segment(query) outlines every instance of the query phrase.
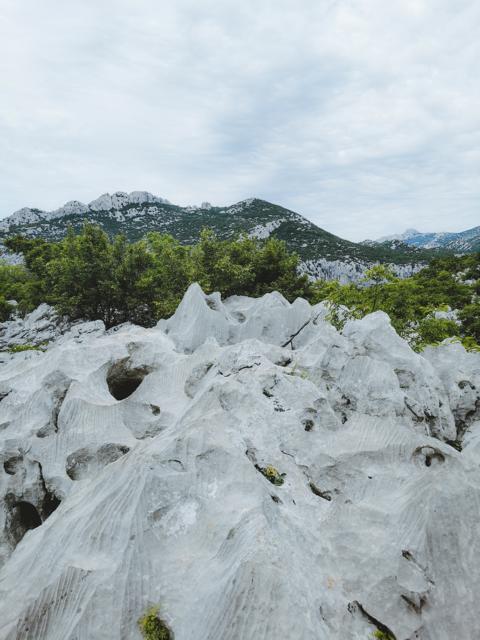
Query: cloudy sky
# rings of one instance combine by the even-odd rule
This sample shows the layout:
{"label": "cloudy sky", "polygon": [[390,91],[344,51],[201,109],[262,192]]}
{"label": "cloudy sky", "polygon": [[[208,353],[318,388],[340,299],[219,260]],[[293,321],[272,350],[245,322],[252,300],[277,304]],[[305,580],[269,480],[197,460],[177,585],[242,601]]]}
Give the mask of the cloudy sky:
{"label": "cloudy sky", "polygon": [[480,224],[480,2],[476,0],[256,0],[80,0],[0,0],[0,218],[25,205],[53,209],[74,198],[86,202],[107,191],[148,190],[179,204],[195,204],[205,200],[223,206],[254,195],[296,210],[328,230],[355,241],[415,227],[424,230],[460,230]]}

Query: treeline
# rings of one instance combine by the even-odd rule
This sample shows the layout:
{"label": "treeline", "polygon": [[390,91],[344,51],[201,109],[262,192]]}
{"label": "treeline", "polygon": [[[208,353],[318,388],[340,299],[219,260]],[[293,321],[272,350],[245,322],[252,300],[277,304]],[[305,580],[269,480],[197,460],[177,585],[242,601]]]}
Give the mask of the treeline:
{"label": "treeline", "polygon": [[[23,266],[0,266],[0,317],[5,321],[15,308],[21,313],[29,312],[43,302],[53,305],[60,313],[73,319],[102,319],[108,328],[127,320],[147,327],[172,314],[191,282],[198,282],[207,293],[218,291],[225,297],[236,294],[256,297],[277,289],[290,301],[302,296],[312,303],[323,301],[329,306],[329,320],[339,328],[350,318],[360,318],[379,309],[388,313],[397,332],[418,350],[449,337],[456,337],[469,348],[475,348],[480,341],[480,254],[434,259],[430,265],[412,277],[400,281],[386,266],[378,265],[368,271],[364,281],[358,284],[341,285],[337,282],[318,281],[313,283],[299,272],[299,257],[287,251],[285,243],[275,238],[262,241],[244,236],[230,240],[219,240],[212,231],[204,230],[198,243],[192,246],[183,246],[169,235],[150,233],[142,240],[130,244],[123,235],[112,239],[97,226],[87,224],[78,236],[71,231],[62,241],[54,242],[17,236],[4,242],[9,250],[23,255]],[[8,300],[15,300],[18,304],[14,308]]]}
{"label": "treeline", "polygon": [[382,310],[388,314],[397,333],[408,341],[415,350],[421,351],[426,345],[439,343],[447,338],[458,338],[468,349],[476,349],[480,340],[480,254],[436,258],[426,267],[413,276],[405,279],[399,279],[384,265],[375,266],[368,271],[364,282],[359,285],[350,284],[341,286],[338,282],[318,281],[312,285],[311,301],[327,300],[330,306],[330,319],[339,329],[349,319],[362,317],[377,310]]}
{"label": "treeline", "polygon": [[53,305],[59,312],[73,319],[102,319],[107,327],[127,321],[151,327],[156,321],[173,313],[191,282],[199,282],[205,292],[221,291],[222,296],[238,295],[259,296],[274,290],[281,291],[287,299],[293,300],[297,297],[309,297],[310,285],[306,276],[298,274],[299,257],[288,252],[284,243],[275,238],[270,238],[265,242],[245,237],[227,241],[218,239],[210,230],[203,230],[199,243],[193,246],[183,246],[171,236],[151,232],[142,240],[130,244],[121,234],[112,240],[99,226],[87,224],[78,236],[71,231],[60,242],[49,242],[42,239],[32,239],[19,236],[8,239],[5,243],[9,251],[23,254],[24,266],[2,268],[0,279],[0,306],[4,319],[10,314],[7,299],[16,299],[20,313],[29,312],[43,302]]}

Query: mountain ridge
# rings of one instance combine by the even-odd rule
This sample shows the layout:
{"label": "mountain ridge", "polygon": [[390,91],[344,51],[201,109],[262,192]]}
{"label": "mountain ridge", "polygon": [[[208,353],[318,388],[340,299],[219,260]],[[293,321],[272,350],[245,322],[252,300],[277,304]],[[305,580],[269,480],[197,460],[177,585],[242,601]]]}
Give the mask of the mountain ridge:
{"label": "mountain ridge", "polygon": [[173,235],[181,244],[191,244],[197,241],[202,228],[209,227],[221,238],[229,238],[236,234],[243,232],[252,237],[263,238],[273,236],[285,241],[289,249],[298,253],[301,259],[301,268],[311,276],[339,279],[344,282],[359,280],[370,265],[380,262],[394,265],[399,275],[409,275],[437,255],[436,251],[427,251],[400,243],[390,246],[355,243],[337,236],[316,225],[300,214],[281,206],[256,198],[250,198],[229,206],[217,207],[205,202],[200,206],[181,207],[145,191],[134,191],[129,194],[125,192],[106,193],[87,204],[74,200],[50,212],[35,208],[22,208],[0,222],[0,240],[12,235],[19,234],[51,240],[58,240],[65,236],[70,225],[77,233],[86,221],[100,225],[110,236],[123,232],[129,240],[138,240],[151,230]]}
{"label": "mountain ridge", "polygon": [[441,248],[456,252],[467,253],[480,250],[480,226],[476,226],[459,232],[421,232],[415,229],[407,229],[404,233],[385,236],[373,241],[368,240],[364,242],[372,246],[398,241],[411,246],[427,249],[436,249]]}

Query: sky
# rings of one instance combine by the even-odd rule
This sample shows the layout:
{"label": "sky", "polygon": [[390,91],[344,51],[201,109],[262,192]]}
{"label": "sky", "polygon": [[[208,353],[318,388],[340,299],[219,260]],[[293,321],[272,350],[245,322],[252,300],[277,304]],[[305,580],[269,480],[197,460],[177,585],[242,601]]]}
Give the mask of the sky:
{"label": "sky", "polygon": [[257,196],[297,211],[328,231],[352,240],[374,238],[413,227],[423,231],[460,231],[480,224],[480,2],[476,0],[180,0],[80,0],[0,0],[0,218],[28,205],[51,211],[70,199],[89,202],[104,192],[146,190],[181,205],[209,202],[221,206]]}

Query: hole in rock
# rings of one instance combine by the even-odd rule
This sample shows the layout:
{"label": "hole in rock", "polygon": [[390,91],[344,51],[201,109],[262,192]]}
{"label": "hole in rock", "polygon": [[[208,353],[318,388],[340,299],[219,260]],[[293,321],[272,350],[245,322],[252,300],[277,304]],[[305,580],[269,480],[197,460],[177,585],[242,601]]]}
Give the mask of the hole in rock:
{"label": "hole in rock", "polygon": [[240,323],[244,323],[246,320],[246,315],[239,311],[235,311],[230,314]]}
{"label": "hole in rock", "polygon": [[10,530],[15,543],[18,544],[27,532],[27,531],[38,527],[43,523],[35,506],[28,502],[24,501],[21,501],[14,504],[12,510],[12,520]]}
{"label": "hole in rock", "polygon": [[14,475],[18,472],[21,467],[23,460],[23,456],[17,455],[5,460],[3,465],[6,473],[10,475]]}
{"label": "hole in rock", "polygon": [[309,419],[307,419],[303,421],[305,431],[309,432],[313,430],[314,424],[313,420]]}
{"label": "hole in rock", "polygon": [[445,455],[439,450],[433,447],[427,446],[419,447],[414,451],[413,456],[415,460],[421,464],[423,463],[426,467],[430,467],[436,465],[441,464],[445,462]]}
{"label": "hole in rock", "polygon": [[53,493],[47,492],[43,501],[42,508],[43,513],[45,520],[57,509],[61,502],[61,500],[55,495]]}
{"label": "hole in rock", "polygon": [[120,361],[111,367],[107,375],[107,383],[110,393],[116,400],[120,401],[125,399],[132,395],[140,385],[146,376],[151,371],[146,367],[129,368],[128,363],[124,361]]}
{"label": "hole in rock", "polygon": [[84,447],[77,450],[68,456],[66,462],[66,474],[74,481],[81,480],[94,475],[107,465],[114,462],[130,451],[129,447],[125,445],[113,443],[108,443],[96,449],[95,447]]}
{"label": "hole in rock", "polygon": [[220,310],[219,306],[216,300],[211,299],[213,298],[207,297],[206,300],[205,300],[208,307],[213,310],[216,311]]}

